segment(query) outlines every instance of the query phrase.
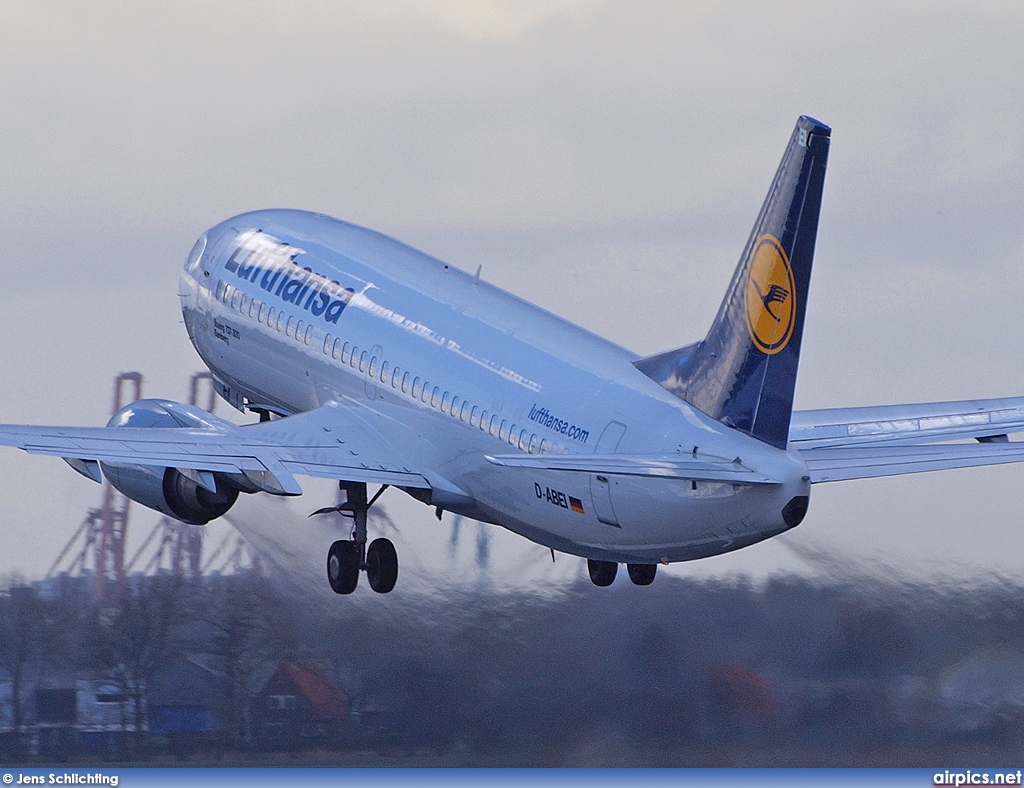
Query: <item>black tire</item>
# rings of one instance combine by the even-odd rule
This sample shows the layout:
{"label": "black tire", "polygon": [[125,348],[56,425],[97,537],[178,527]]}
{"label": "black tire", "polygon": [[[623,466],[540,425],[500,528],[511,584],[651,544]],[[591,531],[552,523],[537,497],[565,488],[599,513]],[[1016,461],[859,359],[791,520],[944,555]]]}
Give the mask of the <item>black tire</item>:
{"label": "black tire", "polygon": [[591,581],[597,586],[602,587],[610,586],[613,582],[617,573],[618,564],[614,562],[603,561],[594,559],[587,559],[588,570]]}
{"label": "black tire", "polygon": [[397,553],[393,544],[388,538],[378,538],[369,545],[366,555],[366,570],[368,581],[372,590],[378,593],[389,593],[396,585],[398,574],[398,560]]}
{"label": "black tire", "polygon": [[333,591],[338,594],[350,594],[356,589],[359,577],[360,561],[359,549],[354,541],[340,540],[333,543],[328,553],[327,569],[329,582]]}
{"label": "black tire", "polygon": [[653,581],[655,577],[657,569],[657,564],[627,564],[627,569],[629,577],[633,584],[640,586],[650,585]]}

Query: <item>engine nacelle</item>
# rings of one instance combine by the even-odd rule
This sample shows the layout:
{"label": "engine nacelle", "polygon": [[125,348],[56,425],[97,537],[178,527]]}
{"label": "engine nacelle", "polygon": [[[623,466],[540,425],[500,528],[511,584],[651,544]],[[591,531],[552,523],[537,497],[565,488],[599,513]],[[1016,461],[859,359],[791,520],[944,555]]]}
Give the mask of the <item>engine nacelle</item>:
{"label": "engine nacelle", "polygon": [[[211,491],[197,481],[200,475],[194,472],[187,475],[176,468],[120,463],[100,463],[103,474],[116,489],[135,502],[189,524],[202,525],[225,514],[235,502],[242,487],[225,474],[203,472],[203,476],[214,481],[215,491]],[[117,412],[108,423],[109,427],[142,429],[149,428],[177,428],[194,426],[201,417],[198,410],[193,422],[189,408],[171,402],[173,413],[163,406],[163,401],[150,399],[131,403]]]}

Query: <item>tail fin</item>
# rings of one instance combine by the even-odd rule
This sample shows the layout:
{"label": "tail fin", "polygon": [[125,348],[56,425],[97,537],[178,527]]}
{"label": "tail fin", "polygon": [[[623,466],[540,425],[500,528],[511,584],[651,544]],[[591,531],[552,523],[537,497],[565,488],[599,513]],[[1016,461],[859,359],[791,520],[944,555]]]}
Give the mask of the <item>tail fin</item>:
{"label": "tail fin", "polygon": [[787,444],[800,348],[831,130],[811,117],[800,116],[713,326],[703,342],[634,362],[639,370],[714,419],[783,450]]}

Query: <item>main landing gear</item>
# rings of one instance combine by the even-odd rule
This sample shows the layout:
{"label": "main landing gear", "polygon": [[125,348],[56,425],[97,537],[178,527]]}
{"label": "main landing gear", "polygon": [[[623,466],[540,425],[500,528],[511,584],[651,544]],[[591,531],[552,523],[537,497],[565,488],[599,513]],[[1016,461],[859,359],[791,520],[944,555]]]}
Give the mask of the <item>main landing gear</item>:
{"label": "main landing gear", "polygon": [[315,514],[337,511],[343,515],[352,517],[354,522],[351,540],[340,540],[333,543],[328,552],[327,567],[328,579],[333,591],[339,594],[350,594],[357,588],[360,570],[366,572],[371,589],[378,593],[389,593],[395,586],[398,575],[398,557],[393,543],[387,538],[377,538],[367,546],[367,511],[388,486],[383,486],[371,500],[367,501],[367,488],[365,483],[340,482],[340,488],[346,492],[346,502],[336,507],[318,510]]}
{"label": "main landing gear", "polygon": [[[588,571],[591,581],[599,587],[606,587],[611,585],[615,579],[618,567],[618,563],[593,559],[587,559]],[[654,580],[657,569],[657,564],[627,564],[627,569],[630,580],[636,585],[643,586],[650,585]]]}

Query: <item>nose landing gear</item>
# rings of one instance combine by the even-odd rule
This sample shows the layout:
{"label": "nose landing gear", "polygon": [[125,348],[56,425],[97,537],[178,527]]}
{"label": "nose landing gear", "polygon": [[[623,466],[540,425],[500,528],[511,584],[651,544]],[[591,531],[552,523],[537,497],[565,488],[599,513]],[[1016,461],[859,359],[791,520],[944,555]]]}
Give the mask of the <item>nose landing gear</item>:
{"label": "nose landing gear", "polygon": [[346,492],[346,502],[337,506],[319,510],[313,514],[336,512],[353,518],[352,540],[339,540],[333,543],[328,552],[327,568],[328,580],[333,591],[338,594],[351,594],[357,588],[360,570],[366,572],[371,589],[378,593],[389,593],[395,586],[398,575],[398,557],[393,543],[387,538],[377,538],[367,547],[367,511],[388,486],[383,486],[371,500],[367,501],[367,487],[365,483],[354,483],[341,481],[340,488]]}

